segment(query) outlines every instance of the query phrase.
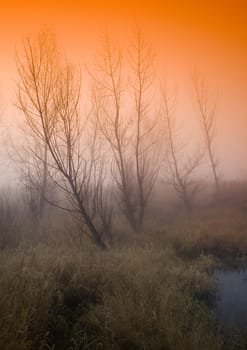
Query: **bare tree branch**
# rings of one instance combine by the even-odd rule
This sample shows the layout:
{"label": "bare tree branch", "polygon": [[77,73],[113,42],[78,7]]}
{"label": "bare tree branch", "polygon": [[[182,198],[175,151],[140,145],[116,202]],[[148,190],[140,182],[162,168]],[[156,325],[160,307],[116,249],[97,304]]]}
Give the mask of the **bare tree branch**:
{"label": "bare tree branch", "polygon": [[220,191],[220,183],[218,171],[218,163],[216,159],[214,148],[215,130],[216,108],[217,102],[215,98],[211,99],[209,93],[207,82],[201,77],[197,71],[195,71],[192,77],[193,84],[198,108],[202,131],[203,132],[206,148],[210,164],[215,185],[215,192],[217,196]]}

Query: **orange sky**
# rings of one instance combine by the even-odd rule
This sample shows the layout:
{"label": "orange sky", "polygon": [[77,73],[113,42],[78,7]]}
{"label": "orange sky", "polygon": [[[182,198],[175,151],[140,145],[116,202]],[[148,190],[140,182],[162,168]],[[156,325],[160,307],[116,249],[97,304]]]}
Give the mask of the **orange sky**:
{"label": "orange sky", "polygon": [[107,24],[109,28],[121,35],[125,33],[130,25],[136,22],[141,24],[147,32],[154,34],[160,47],[164,45],[164,41],[171,43],[176,47],[178,39],[184,38],[188,41],[197,42],[199,48],[201,44],[210,41],[214,45],[225,45],[235,50],[240,50],[247,54],[247,27],[246,23],[247,15],[247,3],[237,1],[166,1],[162,0],[138,1],[134,0],[116,1],[94,1],[63,0],[57,1],[52,0],[18,1],[6,1],[0,0],[1,8],[0,22],[1,36],[1,46],[10,46],[24,35],[38,30],[45,25],[52,26],[57,33],[63,37],[64,46],[82,43],[89,45],[98,31]]}
{"label": "orange sky", "polygon": [[[126,44],[131,36],[131,30],[136,23],[143,29],[145,35],[153,44],[157,53],[157,68],[166,74],[169,81],[185,90],[189,85],[189,75],[196,64],[209,79],[213,86],[221,89],[224,102],[221,109],[221,119],[227,127],[228,137],[221,141],[226,149],[236,117],[239,121],[235,134],[243,132],[245,125],[247,133],[247,1],[211,1],[174,1],[156,0],[144,1],[128,0],[123,1],[97,0],[86,1],[72,0],[48,1],[44,0],[22,1],[0,0],[0,102],[4,105],[5,119],[11,119],[14,114],[11,105],[14,100],[15,60],[15,49],[21,45],[21,39],[27,35],[34,34],[44,27],[49,27],[56,32],[59,42],[65,49],[69,57],[77,62],[81,62],[85,59],[90,60],[91,54],[96,51],[101,31],[107,26],[108,30],[116,40]],[[185,111],[189,116],[192,110],[188,106],[190,102],[185,102]],[[232,138],[231,147],[235,143]]]}
{"label": "orange sky", "polygon": [[57,34],[62,44],[70,54],[78,58],[87,55],[90,49],[94,49],[100,31],[107,25],[109,31],[119,38],[128,36],[132,26],[137,23],[142,27],[155,46],[160,58],[170,69],[179,70],[181,66],[188,67],[193,64],[205,65],[209,67],[220,62],[220,67],[224,56],[223,66],[244,66],[247,56],[247,3],[238,1],[167,1],[163,0],[138,1],[134,0],[116,1],[105,0],[77,1],[73,0],[47,1],[43,0],[27,1],[0,0],[1,7],[0,18],[0,49],[2,53],[2,62],[1,71],[6,71],[6,66],[13,64],[12,55],[14,51],[14,47],[20,43],[22,37],[36,32],[41,28],[45,26],[51,27]]}

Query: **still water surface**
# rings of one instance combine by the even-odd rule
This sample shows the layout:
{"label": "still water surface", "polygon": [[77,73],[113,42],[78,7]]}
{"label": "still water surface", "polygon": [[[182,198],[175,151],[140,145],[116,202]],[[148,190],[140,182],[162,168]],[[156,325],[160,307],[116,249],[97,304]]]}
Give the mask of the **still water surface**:
{"label": "still water surface", "polygon": [[244,328],[247,328],[247,270],[219,270],[215,272],[217,288],[216,313],[219,320],[224,326]]}

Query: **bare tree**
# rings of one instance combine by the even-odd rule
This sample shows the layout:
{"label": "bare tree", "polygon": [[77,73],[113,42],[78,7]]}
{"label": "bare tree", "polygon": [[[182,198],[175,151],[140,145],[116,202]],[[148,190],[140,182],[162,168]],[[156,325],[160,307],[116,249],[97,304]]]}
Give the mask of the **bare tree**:
{"label": "bare tree", "polygon": [[42,218],[44,212],[47,194],[48,176],[48,145],[42,133],[42,127],[41,118],[42,114],[50,115],[51,110],[52,91],[56,83],[56,70],[54,69],[58,60],[58,51],[56,45],[54,36],[48,31],[44,31],[39,34],[35,49],[32,45],[31,39],[28,38],[23,41],[24,55],[23,61],[17,54],[16,58],[17,68],[19,75],[17,102],[17,107],[23,112],[24,118],[24,125],[21,129],[25,142],[18,151],[19,145],[14,148],[15,154],[13,157],[21,172],[23,182],[29,193],[30,197],[30,206],[33,213],[36,218]]}
{"label": "bare tree", "polygon": [[8,136],[7,144],[9,157],[14,163],[20,176],[19,178],[23,187],[24,187],[25,193],[24,199],[29,209],[33,219],[36,223],[40,221],[44,215],[46,206],[45,197],[49,191],[49,197],[52,197],[52,189],[51,184],[48,178],[48,173],[47,168],[48,164],[47,155],[47,149],[39,140],[35,140],[27,125],[23,125],[18,128],[20,132]]}
{"label": "bare tree", "polygon": [[195,179],[194,174],[200,164],[203,155],[201,151],[199,150],[191,156],[187,156],[185,153],[185,144],[181,140],[181,136],[178,136],[173,110],[175,102],[175,98],[169,98],[166,91],[162,90],[163,102],[163,112],[165,124],[166,136],[165,134],[166,142],[166,161],[168,166],[170,178],[169,182],[172,186],[184,204],[185,208],[188,210],[192,210],[193,200],[200,188],[200,184],[198,180]]}
{"label": "bare tree", "polygon": [[[20,78],[19,91],[19,105],[25,115],[36,138],[47,147],[47,170],[49,178],[54,182],[67,199],[69,205],[65,205],[46,199],[49,203],[70,212],[80,218],[85,228],[84,232],[101,248],[106,248],[104,240],[111,223],[111,210],[108,202],[105,197],[104,184],[104,168],[99,156],[97,147],[98,125],[94,126],[93,133],[89,134],[87,119],[82,122],[79,110],[81,83],[80,73],[64,60],[58,51],[52,38],[46,33],[42,33],[39,37],[37,42],[33,42],[28,38],[24,43],[24,60],[19,59],[18,70]],[[39,154],[35,154],[39,159]]]}
{"label": "bare tree", "polygon": [[154,79],[154,53],[152,48],[145,40],[142,33],[138,27],[135,36],[134,45],[130,55],[130,59],[132,70],[132,80],[135,102],[135,115],[133,115],[134,143],[134,161],[136,172],[138,204],[138,214],[137,219],[139,228],[142,228],[145,210],[150,196],[157,178],[159,167],[155,160],[157,161],[155,149],[157,139],[155,138],[156,134],[157,121],[155,117],[154,107],[150,101],[152,97],[152,87]]}
{"label": "bare tree", "polygon": [[218,169],[218,163],[215,154],[214,146],[215,134],[216,107],[216,99],[210,97],[208,86],[206,81],[195,71],[192,78],[196,98],[196,102],[198,106],[201,125],[202,130],[204,137],[206,149],[208,156],[211,168],[215,186],[215,192],[217,196],[220,191],[220,183]]}
{"label": "bare tree", "polygon": [[[103,51],[101,57],[98,67],[100,77],[95,77],[98,103],[99,108],[98,117],[101,131],[109,145],[112,152],[113,159],[112,168],[112,175],[120,196],[120,203],[124,214],[131,226],[136,231],[140,231],[142,227],[146,207],[156,180],[158,172],[157,168],[152,161],[154,157],[153,149],[154,143],[152,136],[155,126],[155,122],[149,119],[150,108],[150,103],[147,99],[153,76],[153,55],[150,48],[145,42],[140,32],[138,32],[133,50],[131,50],[131,69],[123,68],[123,59],[121,51],[113,45],[107,33],[104,39]],[[127,88],[127,82],[123,75],[130,71],[132,73],[129,82],[129,91]],[[134,107],[131,111],[127,107],[134,95]]]}
{"label": "bare tree", "polygon": [[133,229],[137,229],[135,214],[135,201],[132,183],[132,178],[130,175],[128,147],[129,137],[127,135],[130,125],[130,120],[124,120],[122,117],[122,98],[123,88],[122,65],[122,56],[120,50],[113,46],[107,34],[104,41],[103,51],[102,56],[98,64],[99,78],[93,76],[96,85],[93,96],[95,103],[95,114],[99,123],[101,132],[108,143],[112,152],[113,158],[111,169],[112,176],[121,196],[121,206],[128,221]]}

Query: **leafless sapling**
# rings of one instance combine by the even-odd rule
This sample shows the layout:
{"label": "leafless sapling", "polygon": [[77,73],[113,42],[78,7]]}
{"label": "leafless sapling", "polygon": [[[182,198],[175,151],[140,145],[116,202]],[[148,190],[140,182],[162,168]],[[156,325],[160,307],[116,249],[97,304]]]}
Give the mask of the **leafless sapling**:
{"label": "leafless sapling", "polygon": [[200,122],[202,131],[204,136],[206,151],[207,152],[211,168],[214,182],[215,186],[215,191],[216,197],[220,192],[220,182],[218,168],[218,163],[216,158],[214,146],[215,136],[216,107],[216,98],[211,98],[206,80],[201,77],[196,71],[193,75],[193,83],[196,99],[197,106],[198,106]]}
{"label": "leafless sapling", "polygon": [[199,166],[203,155],[203,153],[199,150],[191,156],[186,155],[185,145],[181,139],[181,135],[178,135],[175,118],[174,117],[174,110],[175,98],[169,98],[167,93],[164,89],[162,92],[163,100],[163,112],[165,124],[165,130],[166,148],[165,152],[166,156],[166,161],[169,171],[169,181],[182,201],[187,210],[191,210],[193,205],[193,200],[195,196],[200,188],[200,182],[193,176]]}

